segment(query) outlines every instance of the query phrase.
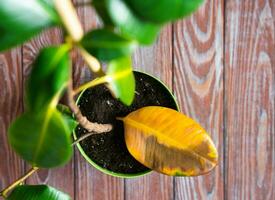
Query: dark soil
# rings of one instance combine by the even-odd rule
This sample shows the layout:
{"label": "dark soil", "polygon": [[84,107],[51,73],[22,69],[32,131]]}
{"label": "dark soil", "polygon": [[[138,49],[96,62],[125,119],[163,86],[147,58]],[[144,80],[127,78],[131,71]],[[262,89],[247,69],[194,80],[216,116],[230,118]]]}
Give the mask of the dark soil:
{"label": "dark soil", "polygon": [[[116,120],[116,117],[123,117],[133,111],[146,106],[159,106],[168,107],[174,109],[178,109],[173,99],[170,94],[163,85],[151,77],[142,73],[135,72],[136,86],[136,93],[134,101],[130,107],[126,106],[112,96],[106,86],[102,85],[86,90],[78,103],[83,114],[85,116],[91,121],[101,123],[111,123],[114,127],[112,131],[104,134],[93,135],[84,140],[80,143],[86,154],[96,163],[100,166],[114,172],[119,173],[135,174],[148,171],[148,169],[133,158],[128,151],[124,139],[124,133],[123,122]],[[86,130],[79,126],[76,128],[76,134],[78,137],[86,133]]]}

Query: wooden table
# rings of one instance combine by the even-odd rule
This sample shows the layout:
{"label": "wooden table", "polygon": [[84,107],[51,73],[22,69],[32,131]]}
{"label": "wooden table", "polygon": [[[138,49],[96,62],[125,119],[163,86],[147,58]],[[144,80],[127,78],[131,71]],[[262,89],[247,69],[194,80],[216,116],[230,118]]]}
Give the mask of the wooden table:
{"label": "wooden table", "polygon": [[[82,158],[77,150],[72,160],[66,167],[40,172],[26,181],[30,184],[45,183],[54,186],[72,195],[74,199],[85,200],[91,199],[96,200],[157,200],[184,199],[188,200],[199,199],[228,199],[271,200],[275,199],[275,0],[206,0],[204,6],[193,16],[185,20],[167,26],[162,32],[156,44],[151,47],[139,48],[134,57],[134,68],[151,73],[165,82],[174,92],[180,104],[182,112],[194,118],[208,130],[218,148],[220,157],[219,164],[212,173],[202,177],[191,178],[169,177],[155,173],[141,178],[126,180],[105,175],[97,171]],[[46,32],[42,35],[18,48],[0,55],[0,188],[6,186],[27,170],[29,166],[15,155],[11,150],[7,142],[7,129],[11,121],[23,111],[23,101],[25,81],[30,71],[30,66],[41,47],[62,42],[62,36],[59,30],[55,29]],[[76,86],[92,77],[83,61],[76,56],[78,61],[74,62],[74,82]],[[96,27],[98,22],[92,9],[82,7],[77,9],[87,31],[90,27]]]}

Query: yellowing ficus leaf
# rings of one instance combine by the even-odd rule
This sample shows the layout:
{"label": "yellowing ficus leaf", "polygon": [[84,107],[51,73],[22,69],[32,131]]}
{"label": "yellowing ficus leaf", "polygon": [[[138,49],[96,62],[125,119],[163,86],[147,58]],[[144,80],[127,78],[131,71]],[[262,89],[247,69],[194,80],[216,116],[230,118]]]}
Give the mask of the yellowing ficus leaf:
{"label": "yellowing ficus leaf", "polygon": [[210,137],[200,125],[193,120],[182,114],[174,110],[167,108],[155,106],[148,106],[150,107],[145,107],[131,113],[123,119],[125,130],[125,139],[128,150],[137,160],[146,166],[163,174],[181,176],[195,176],[204,174],[208,172],[216,166],[218,158],[218,153]]}

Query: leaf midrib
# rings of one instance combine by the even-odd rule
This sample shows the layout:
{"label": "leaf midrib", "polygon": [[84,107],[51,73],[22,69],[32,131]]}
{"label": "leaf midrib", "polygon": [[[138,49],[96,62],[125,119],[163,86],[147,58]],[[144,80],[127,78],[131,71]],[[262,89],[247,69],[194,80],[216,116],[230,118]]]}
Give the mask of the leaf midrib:
{"label": "leaf midrib", "polygon": [[[112,74],[111,73],[106,76],[105,78],[107,81],[108,82],[116,81],[128,75],[129,73],[130,75],[132,71],[131,67],[130,69],[128,69],[118,72],[116,72]],[[108,81],[108,80],[112,80],[113,81]]]}
{"label": "leaf midrib", "polygon": [[[46,131],[51,117],[54,112],[55,106],[56,98],[58,98],[60,94],[64,87],[65,87],[66,83],[65,83],[57,93],[52,99],[48,109],[46,112],[46,116],[41,130],[39,139],[37,143],[36,149],[37,149],[33,157],[34,163],[40,153],[42,147],[41,147],[45,138],[46,134],[47,131]],[[53,59],[50,63],[51,66],[57,65],[57,64],[68,50],[69,48],[69,46],[63,46],[57,51]]]}
{"label": "leaf midrib", "polygon": [[[138,129],[140,128],[141,130],[146,131],[144,130],[149,130],[150,132],[155,133],[160,135],[172,144],[174,144],[174,147],[178,148],[178,146],[182,146],[182,144],[177,142],[176,140],[172,140],[168,137],[160,132],[142,123],[140,123],[127,117],[122,120],[124,121],[128,121],[129,124]],[[199,154],[193,150],[189,148],[188,147],[189,146],[185,145],[186,147],[183,147],[183,149],[191,153],[196,155],[204,160],[213,164],[213,163],[216,164],[210,160],[206,157],[200,154]],[[144,132],[145,134],[150,135],[150,134]]]}
{"label": "leaf midrib", "polygon": [[37,143],[36,149],[33,159],[35,163],[38,156],[40,153],[44,139],[45,139],[46,134],[47,130],[46,132],[51,116],[53,115],[54,109],[50,107],[47,111],[46,114],[46,115],[43,126],[42,127],[41,131],[39,135],[40,135],[39,139]]}

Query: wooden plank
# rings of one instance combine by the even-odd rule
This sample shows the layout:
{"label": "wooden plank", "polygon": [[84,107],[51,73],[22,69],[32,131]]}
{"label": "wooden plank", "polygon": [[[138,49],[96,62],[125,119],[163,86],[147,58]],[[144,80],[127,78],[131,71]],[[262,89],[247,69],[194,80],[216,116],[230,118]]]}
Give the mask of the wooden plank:
{"label": "wooden plank", "polygon": [[[71,160],[66,166],[49,170],[39,170],[37,173],[27,180],[27,183],[32,184],[48,184],[61,190],[69,194],[73,197],[74,195],[74,176],[73,163]],[[42,48],[50,45],[59,44],[62,42],[63,38],[61,31],[58,29],[50,29],[24,45],[23,46],[23,63],[25,82],[31,70],[31,66],[39,52]],[[27,169],[31,167],[27,166]]]}
{"label": "wooden plank", "polygon": [[193,15],[189,18],[176,23],[174,27],[174,44],[173,48],[174,56],[174,89],[179,100],[182,112],[191,117],[201,124],[209,133],[218,149],[219,155],[219,165],[209,174],[204,176],[188,178],[180,177],[175,178],[175,199],[217,199],[219,200],[224,198],[223,175],[223,27],[223,1],[216,0],[205,1],[205,4]]}
{"label": "wooden plank", "polygon": [[24,163],[13,151],[8,143],[7,135],[7,131],[10,124],[22,111],[23,107],[22,100],[23,93],[22,92],[22,79],[23,81],[22,72],[21,51],[21,47],[0,54],[0,87],[1,85],[0,93],[0,161],[0,191],[6,187],[13,182],[22,175],[24,174]]}
{"label": "wooden plank", "polygon": [[[75,188],[75,199],[84,200],[88,199],[99,200],[120,200],[124,199],[124,183],[123,179],[112,177],[104,174],[100,172],[93,167],[82,157],[77,148],[75,150],[75,177],[76,181]],[[74,83],[75,87],[82,83],[92,79],[93,77],[89,69],[85,63],[79,55],[75,54],[75,62],[73,63],[74,71]],[[87,31],[98,26],[99,25],[99,21],[95,14],[95,11],[89,7],[78,7],[78,13],[83,23],[84,28]],[[78,2],[88,2],[84,0],[82,1],[78,0]]]}
{"label": "wooden plank", "polygon": [[[160,79],[165,83],[172,89],[172,25],[168,25],[162,32],[156,44],[151,47],[147,47],[139,48],[133,58],[134,62],[134,67],[138,70],[144,71],[153,75]],[[167,200],[173,198],[173,178],[156,173],[152,173],[143,177],[132,179],[126,180],[126,193],[125,199],[130,200],[150,200],[154,199],[161,200]]]}
{"label": "wooden plank", "polygon": [[228,199],[232,199],[271,200],[275,199],[275,56],[275,4],[274,0],[262,0],[246,1],[228,0],[226,3],[226,23],[225,64],[225,93],[227,110],[226,115],[228,150],[228,159],[227,163],[228,177],[227,181],[228,185]]}

